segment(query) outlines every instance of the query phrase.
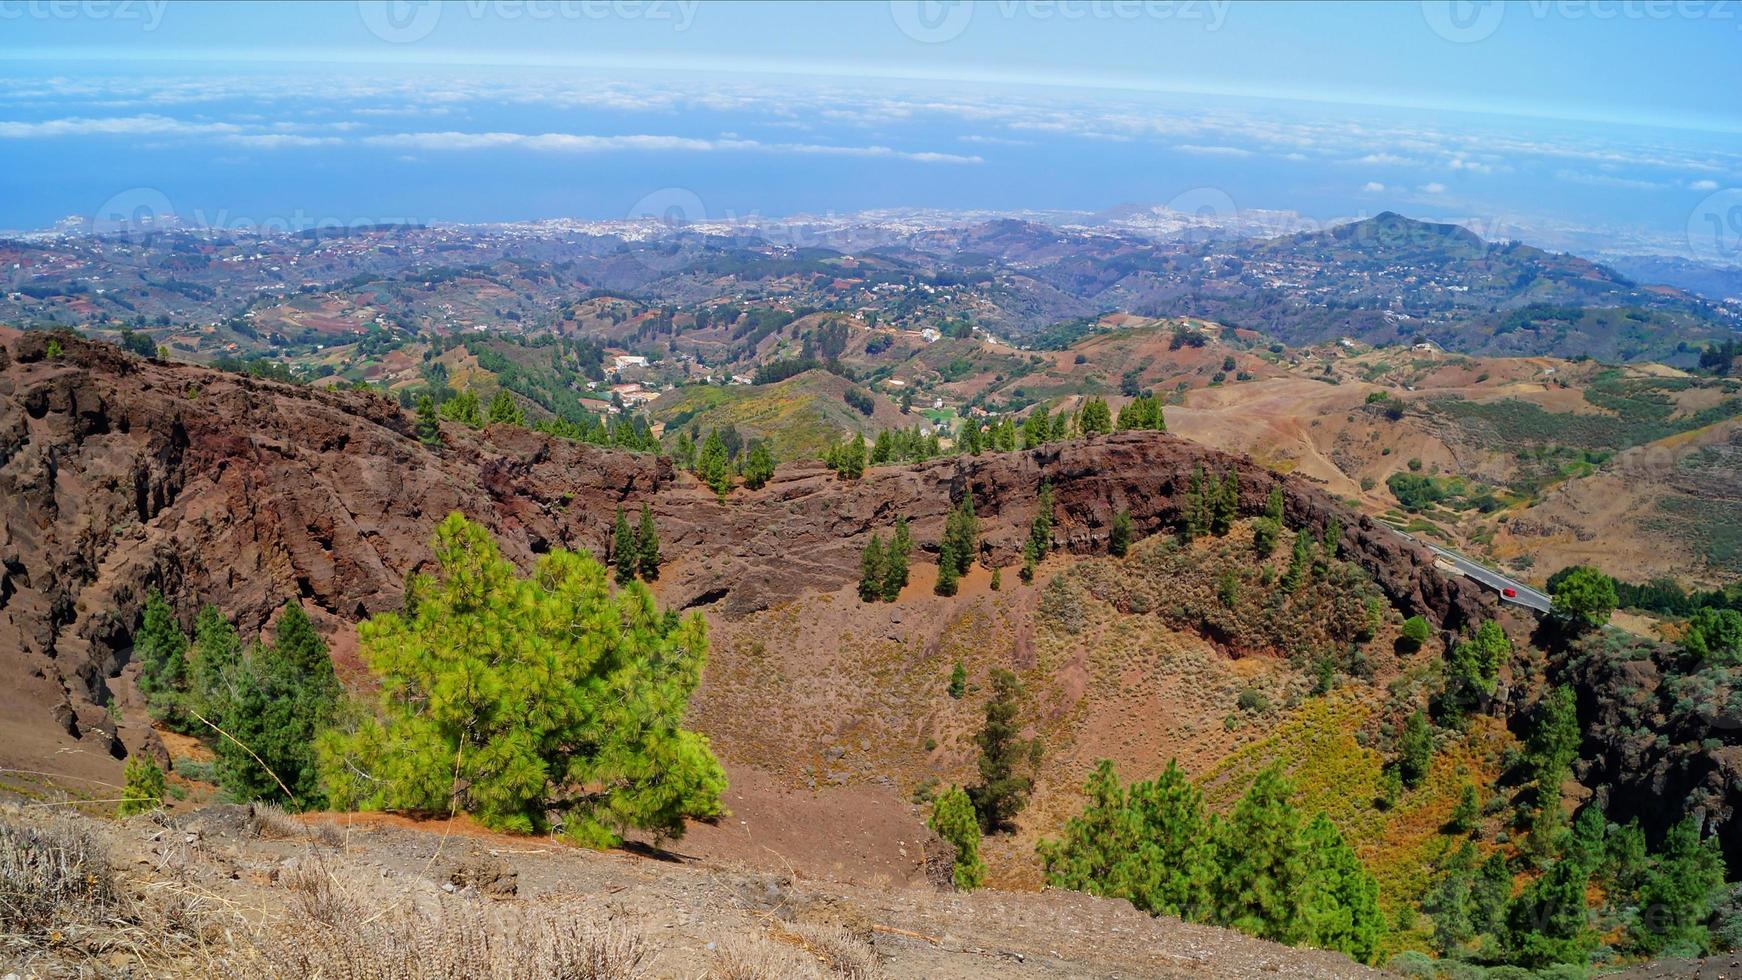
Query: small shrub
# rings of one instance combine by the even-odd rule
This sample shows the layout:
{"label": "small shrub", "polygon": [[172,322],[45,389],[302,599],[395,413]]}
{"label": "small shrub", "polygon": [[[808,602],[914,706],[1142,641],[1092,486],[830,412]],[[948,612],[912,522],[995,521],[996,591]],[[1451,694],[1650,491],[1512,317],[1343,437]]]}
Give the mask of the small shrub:
{"label": "small shrub", "polygon": [[135,755],[124,768],[125,784],[122,800],[117,809],[117,816],[125,817],[158,809],[162,806],[165,796],[165,778],[162,769],[152,760],[142,755]]}
{"label": "small shrub", "polygon": [[1080,589],[1061,575],[1050,580],[1044,590],[1040,604],[1040,613],[1048,621],[1069,635],[1077,635],[1087,626],[1087,615]]}
{"label": "small shrub", "polygon": [[881,974],[876,955],[869,945],[842,926],[809,922],[798,922],[790,927],[792,933],[812,952],[821,958],[828,966],[830,975],[845,980],[876,980]]}
{"label": "small shrub", "polygon": [[783,980],[794,977],[816,977],[816,969],[797,951],[757,935],[733,935],[718,943],[711,957],[711,968],[706,975],[713,980]]}
{"label": "small shrub", "polygon": [[309,836],[310,828],[298,821],[279,806],[269,803],[257,802],[249,805],[246,832],[253,837],[269,840],[298,840]]}
{"label": "small shrub", "polygon": [[1269,698],[1261,691],[1255,687],[1246,687],[1239,695],[1237,699],[1237,707],[1243,711],[1250,713],[1260,714],[1268,712],[1271,706]]}

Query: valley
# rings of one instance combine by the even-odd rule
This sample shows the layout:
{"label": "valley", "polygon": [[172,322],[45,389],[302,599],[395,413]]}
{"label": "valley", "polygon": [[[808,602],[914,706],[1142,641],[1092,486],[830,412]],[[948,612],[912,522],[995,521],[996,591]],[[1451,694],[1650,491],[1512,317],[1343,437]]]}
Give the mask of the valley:
{"label": "valley", "polygon": [[[566,880],[625,894],[606,919],[660,923],[659,969],[723,974],[721,943],[776,961],[798,948],[847,977],[855,955],[898,974],[1363,975],[1364,963],[1425,977],[1446,962],[1549,970],[1575,947],[1624,963],[1667,952],[1629,910],[1645,886],[1614,862],[1579,864],[1575,833],[1636,841],[1665,869],[1688,813],[1712,828],[1711,860],[1735,869],[1737,670],[1721,617],[1696,629],[1694,607],[1735,610],[1742,569],[1742,407],[1728,303],[1635,284],[1598,265],[1388,215],[1346,229],[1255,242],[1142,241],[1013,221],[886,234],[855,255],[685,234],[630,238],[523,229],[364,229],[348,236],[217,240],[194,234],[10,244],[43,278],[106,283],[11,294],[23,330],[0,326],[1,645],[0,795],[90,815],[148,759],[167,810],[94,832],[117,854],[154,846],[140,820],[199,828],[237,795],[225,740],[167,709],[147,629],[169,630],[201,652],[214,614],[251,670],[296,610],[334,673],[351,752],[369,752],[368,701],[395,691],[375,628],[416,611],[432,581],[458,582],[444,538],[460,518],[542,591],[572,554],[615,570],[617,600],[667,610],[650,637],[705,636],[703,661],[675,712],[725,780],[718,802],[663,823],[599,824],[530,804],[506,826],[460,800],[497,775],[454,776],[450,810],[334,793],[271,844],[226,826],[188,832],[221,850],[128,878],[137,889],[211,887],[268,906],[290,900],[261,863],[338,844],[331,876],[346,903],[379,901],[370,861],[409,881],[418,915],[467,915],[445,863],[450,835],[508,862],[545,897]],[[1192,788],[1178,861],[1200,861],[1203,894],[1173,904],[1060,843],[1085,828],[1159,817],[1095,813],[1165,770]],[[1239,830],[1275,819],[1285,853],[1347,856],[1288,887],[1346,873],[1350,892],[1290,892],[1349,921],[1241,918]],[[961,844],[938,815],[987,785],[995,715],[1016,813]],[[1573,867],[1592,890],[1588,927],[1528,926]],[[277,958],[273,916],[243,916],[250,942],[211,955]],[[1582,627],[1563,607],[1586,575],[1612,590]],[[1448,912],[1451,891],[1487,887],[1488,912]],[[853,935],[837,956],[804,936],[820,923]],[[342,755],[367,787],[389,764]],[[176,695],[201,703],[196,651]],[[1101,929],[1145,937],[1102,947],[1082,937]],[[492,929],[538,914],[515,898]],[[1546,736],[1564,703],[1581,730]],[[152,277],[168,262],[190,277],[173,288]],[[1474,577],[1435,547],[1493,568]],[[1605,806],[1613,826],[1572,822]]]}

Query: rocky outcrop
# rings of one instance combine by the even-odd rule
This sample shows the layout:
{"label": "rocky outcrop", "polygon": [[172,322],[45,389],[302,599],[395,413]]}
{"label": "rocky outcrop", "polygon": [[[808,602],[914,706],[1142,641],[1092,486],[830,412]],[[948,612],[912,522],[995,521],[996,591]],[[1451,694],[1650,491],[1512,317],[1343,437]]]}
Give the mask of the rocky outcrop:
{"label": "rocky outcrop", "polygon": [[405,576],[429,563],[428,537],[439,518],[456,509],[490,527],[508,557],[524,565],[551,548],[585,549],[604,556],[616,508],[653,507],[667,561],[658,590],[668,603],[731,617],[855,580],[864,537],[906,515],[921,546],[934,549],[950,506],[971,489],[981,521],[984,562],[1013,563],[1030,526],[1041,481],[1054,485],[1057,543],[1077,553],[1103,548],[1115,514],[1128,507],[1140,534],[1174,526],[1192,471],[1239,472],[1242,510],[1259,513],[1272,486],[1283,485],[1289,524],[1321,529],[1338,520],[1345,556],[1363,566],[1399,604],[1452,628],[1483,615],[1490,600],[1472,584],[1436,574],[1430,553],[1302,481],[1162,433],[1126,433],[1045,447],[869,470],[861,481],[843,482],[816,464],[788,465],[761,491],[738,490],[725,502],[659,457],[597,449],[512,427],[444,428],[442,447],[423,446],[400,407],[372,393],[327,391],[126,356],[106,346],[61,338],[52,352],[46,334],[0,331],[0,669],[18,682],[37,724],[62,726],[121,752],[106,705],[108,681],[123,667],[147,590],[159,587],[189,623],[200,604],[215,603],[248,632],[262,627],[284,602],[295,599],[328,623],[353,621],[398,605]]}
{"label": "rocky outcrop", "polygon": [[1733,875],[1742,871],[1742,833],[1736,829],[1742,810],[1742,667],[1698,666],[1686,662],[1678,649],[1642,639],[1619,643],[1595,637],[1582,640],[1559,664],[1560,679],[1574,686],[1584,735],[1579,776],[1612,821],[1639,820],[1655,847],[1672,825],[1691,812],[1699,815],[1709,833],[1718,837]]}

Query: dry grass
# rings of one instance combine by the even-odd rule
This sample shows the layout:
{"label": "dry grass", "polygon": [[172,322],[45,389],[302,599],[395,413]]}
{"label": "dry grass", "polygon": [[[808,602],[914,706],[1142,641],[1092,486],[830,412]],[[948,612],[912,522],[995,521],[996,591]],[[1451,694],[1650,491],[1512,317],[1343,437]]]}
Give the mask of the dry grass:
{"label": "dry grass", "polygon": [[852,980],[878,980],[882,975],[876,954],[869,944],[844,927],[832,924],[798,922],[787,928],[806,950],[815,955],[828,969],[828,976]]}
{"label": "dry grass", "polygon": [[30,827],[0,820],[0,959],[26,976],[111,976],[124,972],[141,975],[217,974],[230,953],[225,912],[197,890],[171,879],[139,896],[120,888],[103,844],[88,830],[67,817],[42,818],[33,814]]}
{"label": "dry grass", "polygon": [[29,943],[47,941],[71,919],[99,919],[107,917],[121,904],[101,845],[84,829],[55,820],[37,826],[18,826],[0,822],[0,929],[9,939]]}
{"label": "dry grass", "polygon": [[255,937],[252,975],[275,978],[319,977],[340,980],[392,977],[410,980],[629,980],[643,976],[650,949],[641,930],[621,922],[598,923],[582,909],[553,904],[530,906],[513,915],[490,912],[475,902],[444,898],[434,909],[375,914],[348,901],[323,868],[312,867],[286,883],[301,896],[288,921]]}
{"label": "dry grass", "polygon": [[[98,836],[71,818],[37,819],[30,827],[0,819],[0,959],[26,976],[239,976],[273,978],[377,978],[481,980],[630,980],[643,976],[650,947],[640,930],[620,922],[599,922],[591,912],[569,905],[542,902],[502,912],[465,899],[442,898],[431,908],[383,914],[356,901],[340,885],[321,851],[314,850],[278,877],[288,894],[283,916],[261,912],[244,917],[236,906],[182,877],[122,884]],[[281,814],[268,813],[249,833],[283,833],[293,827],[306,840],[309,829]]]}
{"label": "dry grass", "polygon": [[343,925],[347,916],[356,910],[339,889],[330,870],[321,858],[312,855],[282,873],[279,880],[293,895],[293,916],[328,928],[337,928]]}
{"label": "dry grass", "polygon": [[714,951],[707,977],[711,980],[792,980],[796,978],[818,978],[820,974],[813,962],[796,951],[755,934],[741,934],[728,937],[720,942]]}
{"label": "dry grass", "polygon": [[326,847],[337,848],[343,846],[343,834],[339,828],[329,823],[311,824],[304,823],[275,804],[260,802],[248,804],[247,831],[249,836],[265,840],[308,840]]}

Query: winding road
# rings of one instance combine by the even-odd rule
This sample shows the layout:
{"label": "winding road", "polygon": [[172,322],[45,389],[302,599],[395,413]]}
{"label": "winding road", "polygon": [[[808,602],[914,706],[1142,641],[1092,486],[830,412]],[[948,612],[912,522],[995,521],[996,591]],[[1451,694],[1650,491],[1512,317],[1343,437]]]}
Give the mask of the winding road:
{"label": "winding road", "polygon": [[[1450,564],[1460,573],[1494,590],[1502,601],[1517,604],[1545,614],[1551,611],[1552,603],[1550,596],[1446,548],[1416,539],[1423,545]],[[1506,589],[1514,590],[1514,595],[1507,595]]]}

